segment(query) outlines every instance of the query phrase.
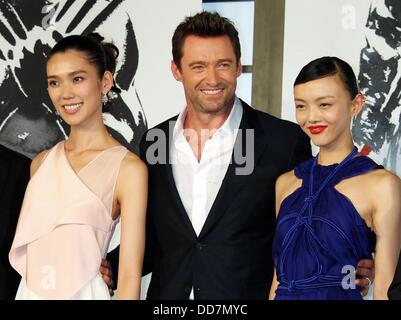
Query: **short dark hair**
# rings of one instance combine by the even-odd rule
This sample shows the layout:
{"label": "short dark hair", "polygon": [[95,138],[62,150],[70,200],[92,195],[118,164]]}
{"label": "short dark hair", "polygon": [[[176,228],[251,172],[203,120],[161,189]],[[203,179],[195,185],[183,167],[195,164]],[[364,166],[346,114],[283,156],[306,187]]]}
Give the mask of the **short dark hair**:
{"label": "short dark hair", "polygon": [[344,86],[349,93],[352,100],[358,94],[359,90],[357,80],[352,68],[348,63],[342,60],[337,57],[332,57],[326,56],[314,60],[310,62],[302,68],[295,81],[294,86],[314,80],[338,74],[344,85]]}
{"label": "short dark hair", "polygon": [[[105,71],[110,71],[114,75],[116,67],[117,59],[119,52],[118,48],[111,42],[103,42],[104,38],[98,33],[91,33],[87,35],[71,35],[64,38],[57,42],[50,52],[47,58],[48,62],[54,54],[70,50],[74,50],[85,53],[87,60],[97,68],[99,78],[103,77]],[[116,85],[113,77],[113,86],[110,90],[116,93],[120,93],[121,91]],[[110,106],[110,98],[107,104],[103,107],[103,111],[107,111]]]}
{"label": "short dark hair", "polygon": [[240,41],[239,40],[238,33],[232,21],[226,18],[221,16],[216,12],[210,12],[204,11],[193,16],[186,17],[184,21],[178,25],[172,38],[172,52],[174,63],[180,68],[180,62],[183,55],[182,49],[183,49],[184,42],[187,36],[192,35],[203,37],[207,37],[228,36],[232,45],[238,62],[239,62],[241,55]]}

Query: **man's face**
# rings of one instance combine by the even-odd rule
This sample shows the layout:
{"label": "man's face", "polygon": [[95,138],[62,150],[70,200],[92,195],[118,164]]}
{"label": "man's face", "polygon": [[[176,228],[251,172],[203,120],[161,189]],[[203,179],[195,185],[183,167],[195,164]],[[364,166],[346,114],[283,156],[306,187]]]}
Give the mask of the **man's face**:
{"label": "man's face", "polygon": [[233,104],[237,81],[237,77],[241,74],[242,66],[237,60],[233,47],[228,36],[202,37],[191,35],[185,39],[183,47],[183,55],[181,59],[181,66],[179,67],[172,61],[172,71],[175,79],[183,83],[188,108],[192,108],[196,112],[211,114],[221,114]]}

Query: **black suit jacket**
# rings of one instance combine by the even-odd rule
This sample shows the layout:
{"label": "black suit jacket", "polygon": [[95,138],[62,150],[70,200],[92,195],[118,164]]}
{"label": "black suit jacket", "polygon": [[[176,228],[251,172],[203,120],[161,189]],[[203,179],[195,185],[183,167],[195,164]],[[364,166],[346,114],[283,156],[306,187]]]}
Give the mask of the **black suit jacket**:
{"label": "black suit jacket", "polygon": [[395,273],[394,278],[389,288],[388,293],[388,298],[391,300],[401,300],[401,251],[400,254],[397,267]]}
{"label": "black suit jacket", "polygon": [[[156,150],[155,146],[165,146],[158,149],[157,155],[168,159],[171,136],[176,117],[167,121],[148,131],[141,143],[141,157],[147,163],[149,171],[149,188],[147,244],[144,267],[146,272],[153,272],[147,296],[148,299],[187,299],[193,286],[195,299],[267,299],[272,277],[273,266],[272,257],[272,241],[275,224],[275,182],[278,176],[294,167],[298,163],[311,157],[311,149],[308,137],[294,124],[253,109],[243,102],[243,115],[239,129],[254,129],[254,151],[248,151],[248,156],[254,159],[254,169],[250,175],[238,175],[235,170],[241,166],[234,160],[229,166],[219,191],[198,238],[195,232],[181,201],[173,178],[171,164],[160,163],[152,164],[150,155]],[[247,147],[246,139],[239,139],[239,132],[235,145],[233,155],[242,145],[243,155]],[[161,132],[166,133],[166,138],[153,141],[145,141],[152,137],[152,132],[157,135]]]}
{"label": "black suit jacket", "polygon": [[14,236],[19,214],[25,191],[29,178],[29,174],[30,160],[19,154],[0,145],[0,299],[14,299],[16,293],[20,278],[17,272],[9,265],[8,255]]}

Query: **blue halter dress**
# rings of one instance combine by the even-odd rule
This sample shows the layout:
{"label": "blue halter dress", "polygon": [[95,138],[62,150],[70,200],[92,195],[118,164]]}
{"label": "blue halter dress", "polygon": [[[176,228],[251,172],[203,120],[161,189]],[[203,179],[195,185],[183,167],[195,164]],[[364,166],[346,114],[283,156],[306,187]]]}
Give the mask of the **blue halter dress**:
{"label": "blue halter dress", "polygon": [[314,299],[318,300],[327,299],[331,300],[342,299],[362,299],[359,288],[353,284],[353,273],[359,260],[370,258],[375,246],[375,235],[368,227],[349,199],[334,188],[342,180],[363,174],[375,169],[383,168],[366,156],[356,156],[357,152],[356,146],[351,153],[339,164],[324,166],[319,165],[316,157],[302,163],[294,169],[296,177],[302,180],[302,185],[289,196],[283,200],[276,222],[276,231],[273,243],[273,257],[279,283],[276,293],[276,300]]}

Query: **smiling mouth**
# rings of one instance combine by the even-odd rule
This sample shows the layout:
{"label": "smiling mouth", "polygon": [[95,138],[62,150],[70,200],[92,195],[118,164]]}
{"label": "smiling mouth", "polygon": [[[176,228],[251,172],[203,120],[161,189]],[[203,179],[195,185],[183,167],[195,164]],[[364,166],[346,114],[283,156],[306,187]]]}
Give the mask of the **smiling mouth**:
{"label": "smiling mouth", "polygon": [[63,105],[63,108],[67,114],[73,114],[77,113],[80,109],[82,105],[81,103],[76,103],[78,104]]}
{"label": "smiling mouth", "polygon": [[323,132],[327,127],[328,126],[312,126],[308,127],[308,128],[311,134],[319,134]]}
{"label": "smiling mouth", "polygon": [[224,88],[221,88],[217,89],[201,89],[201,92],[208,96],[215,96],[221,94],[224,90]]}

